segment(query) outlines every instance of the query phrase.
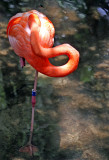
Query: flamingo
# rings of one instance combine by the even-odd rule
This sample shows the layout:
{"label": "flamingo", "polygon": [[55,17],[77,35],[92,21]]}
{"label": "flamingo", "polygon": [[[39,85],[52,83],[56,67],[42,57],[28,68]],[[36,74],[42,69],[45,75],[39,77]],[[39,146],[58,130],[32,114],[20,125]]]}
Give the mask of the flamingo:
{"label": "flamingo", "polygon": [[[25,59],[36,71],[34,83],[34,87],[32,90],[32,112],[31,121],[30,136],[28,144],[20,149],[21,152],[27,152],[31,155],[39,149],[37,147],[32,145],[33,123],[34,125],[34,112],[36,101],[36,90],[37,86],[38,72],[39,72],[51,77],[62,77],[66,76],[76,70],[78,66],[79,60],[79,52],[69,44],[64,44],[54,47],[53,48],[55,30],[53,25],[51,21],[43,14],[35,10],[33,10],[23,13],[18,13],[10,19],[7,28],[7,33],[9,40],[10,43],[14,51],[20,58],[20,64],[22,68],[25,66]],[[54,66],[54,65],[50,63],[49,59],[60,55],[67,55],[69,59],[67,63],[61,66]]]}

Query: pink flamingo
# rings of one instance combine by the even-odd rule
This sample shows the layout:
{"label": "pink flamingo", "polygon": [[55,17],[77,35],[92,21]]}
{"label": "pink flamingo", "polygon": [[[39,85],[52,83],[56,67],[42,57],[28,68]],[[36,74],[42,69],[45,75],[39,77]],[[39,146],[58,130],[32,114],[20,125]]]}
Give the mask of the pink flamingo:
{"label": "pink flamingo", "polygon": [[[38,150],[37,147],[36,147],[31,144],[33,131],[34,117],[34,111],[36,100],[36,91],[38,75],[38,71],[48,76],[53,77],[62,77],[66,76],[76,70],[78,66],[79,60],[79,52],[69,44],[64,44],[54,47],[53,48],[54,41],[54,37],[55,31],[54,27],[52,23],[46,16],[39,12],[35,10],[34,10],[27,12],[23,13],[19,13],[12,17],[9,22],[7,28],[7,33],[9,40],[10,43],[16,54],[20,57],[20,63],[22,68],[25,64],[25,60],[34,68],[35,68],[36,72],[34,84],[34,88],[32,91],[32,112],[31,125],[29,142],[28,142],[27,146],[21,148],[20,151],[23,152],[27,152],[31,155]],[[69,59],[68,62],[64,65],[60,66],[56,66],[52,65],[49,61],[49,57],[50,58],[61,55],[67,55]]]}

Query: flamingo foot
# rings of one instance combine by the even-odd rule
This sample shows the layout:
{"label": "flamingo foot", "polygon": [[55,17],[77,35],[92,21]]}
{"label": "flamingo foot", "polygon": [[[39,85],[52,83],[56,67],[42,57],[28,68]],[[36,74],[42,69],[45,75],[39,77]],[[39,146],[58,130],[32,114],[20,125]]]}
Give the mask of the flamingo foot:
{"label": "flamingo foot", "polygon": [[27,153],[31,156],[34,155],[35,152],[38,152],[38,148],[35,146],[31,144],[27,144],[26,146],[20,148],[19,152]]}

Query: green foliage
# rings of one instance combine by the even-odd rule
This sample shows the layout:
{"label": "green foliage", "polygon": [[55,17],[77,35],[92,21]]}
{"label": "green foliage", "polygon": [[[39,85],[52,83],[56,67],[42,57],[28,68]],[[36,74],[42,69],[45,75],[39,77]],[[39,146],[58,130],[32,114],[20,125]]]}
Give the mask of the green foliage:
{"label": "green foliage", "polygon": [[89,82],[93,80],[93,71],[91,66],[84,66],[81,71],[80,76],[80,80],[84,82]]}

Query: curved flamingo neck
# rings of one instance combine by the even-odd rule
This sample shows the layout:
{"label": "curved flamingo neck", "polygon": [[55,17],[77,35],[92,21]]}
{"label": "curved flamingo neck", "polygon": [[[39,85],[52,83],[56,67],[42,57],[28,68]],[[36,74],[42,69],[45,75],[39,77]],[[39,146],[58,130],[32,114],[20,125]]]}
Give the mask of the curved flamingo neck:
{"label": "curved flamingo neck", "polygon": [[[66,76],[76,70],[78,65],[79,59],[79,52],[74,48],[70,45],[68,44],[64,44],[51,48],[44,48],[44,47],[40,45],[39,40],[39,32],[37,32],[36,28],[38,27],[37,24],[31,23],[34,25],[31,25],[31,44],[33,51],[34,55],[39,57],[36,58],[42,57],[42,59],[40,59],[40,64],[39,68],[37,62],[35,65],[34,60],[33,58],[33,61],[34,65],[31,64],[35,69],[44,74],[53,77],[62,77]],[[52,65],[49,61],[49,58],[52,58],[60,55],[67,55],[69,59],[67,63],[64,65],[60,66],[56,66]],[[41,62],[42,60],[42,64]]]}
{"label": "curved flamingo neck", "polygon": [[47,73],[48,71],[47,75],[53,77],[62,77],[66,76],[76,70],[78,66],[79,59],[79,55],[78,51],[69,45],[68,44],[65,44],[51,48],[47,49],[43,49],[43,54],[47,56],[46,57],[48,56],[48,58],[52,58],[56,56],[63,55],[67,55],[69,59],[67,63],[61,66],[55,66],[53,65],[49,62],[47,66],[45,69],[45,73],[46,72],[46,68],[47,68]]}

